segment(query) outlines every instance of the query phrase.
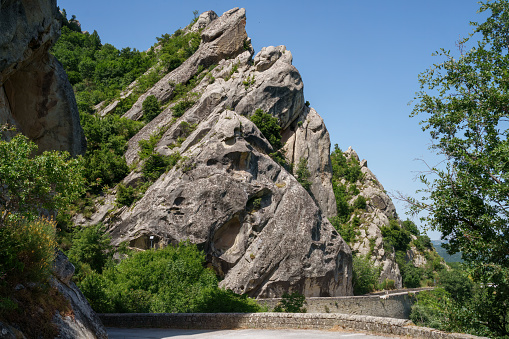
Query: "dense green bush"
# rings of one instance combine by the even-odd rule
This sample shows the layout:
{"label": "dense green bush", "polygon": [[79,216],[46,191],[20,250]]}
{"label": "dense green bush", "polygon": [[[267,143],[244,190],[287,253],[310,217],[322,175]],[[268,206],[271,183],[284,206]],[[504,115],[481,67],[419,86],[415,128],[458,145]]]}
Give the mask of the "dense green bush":
{"label": "dense green bush", "polygon": [[393,247],[396,252],[400,251],[405,252],[410,248],[411,236],[409,232],[400,226],[397,220],[391,219],[388,226],[381,226],[381,231],[383,238],[384,242],[389,248]]}
{"label": "dense green bush", "polygon": [[136,191],[134,187],[130,186],[125,187],[125,185],[121,183],[117,186],[116,201],[119,206],[131,206],[131,205],[136,199]]}
{"label": "dense green bush", "polygon": [[306,313],[307,311],[304,305],[306,301],[304,295],[296,291],[291,293],[284,293],[281,299],[274,309],[273,312],[299,313]]}
{"label": "dense green bush", "polygon": [[378,283],[378,279],[380,275],[380,268],[375,266],[373,262],[368,255],[364,256],[357,255],[353,257],[353,280],[352,282],[354,291],[354,295],[362,295],[376,290]]}
{"label": "dense green bush", "polygon": [[365,210],[367,206],[367,203],[365,197],[359,195],[356,199],[353,204],[353,208],[356,209]]}
{"label": "dense green bush", "polygon": [[150,95],[143,101],[142,105],[143,113],[143,120],[148,123],[161,113],[161,108],[159,103],[157,99],[154,95]]}
{"label": "dense green bush", "polygon": [[282,146],[281,139],[281,128],[279,125],[278,119],[270,114],[263,111],[262,109],[258,108],[255,112],[250,118],[250,119],[258,128],[264,136],[269,142],[272,146],[275,151],[279,150]]}
{"label": "dense green bush", "polygon": [[342,222],[342,220],[339,216],[329,218],[331,223],[341,236],[348,244],[352,244],[355,239],[359,233],[360,220],[357,216],[353,217],[351,221],[346,222]]}
{"label": "dense green bush", "polygon": [[331,160],[333,176],[333,181],[337,182],[344,178],[350,183],[354,183],[362,178],[362,174],[359,162],[354,158],[347,160],[340,148],[335,144],[333,152],[331,154]]}
{"label": "dense green bush", "polygon": [[350,195],[347,191],[345,185],[334,181],[333,187],[333,191],[336,199],[336,205],[338,214],[337,215],[341,222],[345,223],[349,220],[352,210],[348,202]]}
{"label": "dense green bush", "polygon": [[157,153],[152,153],[145,161],[142,167],[142,172],[144,177],[150,181],[155,181],[164,173],[175,166],[181,158],[180,153],[176,152],[169,156],[161,155]]}
{"label": "dense green bush", "polygon": [[112,256],[112,248],[110,244],[110,236],[106,233],[102,224],[96,224],[98,225],[89,226],[75,229],[73,233],[73,244],[71,248],[67,253],[69,260],[75,265],[76,269],[75,279],[79,280],[83,278],[87,270],[91,269],[101,274],[103,269]]}
{"label": "dense green bush", "polygon": [[124,157],[124,153],[127,148],[127,143],[130,138],[136,134],[143,125],[142,123],[128,119],[112,115],[101,118],[92,115],[82,114],[81,121],[87,140],[87,151],[84,157],[85,167],[84,174],[87,181],[88,191],[96,193],[101,192],[104,186],[112,187],[119,182],[128,174],[129,170]]}
{"label": "dense green bush", "polygon": [[416,288],[421,286],[421,281],[423,278],[423,269],[419,267],[415,267],[412,262],[405,263],[404,259],[402,260],[397,260],[398,264],[402,278],[402,282],[404,287],[411,288]]}
{"label": "dense green bush", "polygon": [[420,232],[416,224],[410,220],[408,219],[402,222],[402,227],[412,234],[418,237],[419,235],[420,237]]}
{"label": "dense green bush", "polygon": [[182,116],[186,111],[194,105],[196,101],[187,97],[184,98],[184,99],[180,101],[172,108],[173,114],[172,116],[177,118]]}
{"label": "dense green bush", "polygon": [[46,283],[49,276],[53,260],[54,260],[56,243],[55,238],[56,234],[54,221],[44,219],[38,219],[30,221],[23,217],[17,221],[6,219],[0,227],[0,298],[8,298],[13,289],[17,284],[34,283]]}
{"label": "dense green bush", "polygon": [[89,275],[78,285],[98,312],[208,312],[255,312],[261,309],[254,301],[246,297],[236,295],[229,291],[222,290],[217,287],[218,281],[213,271],[205,267],[205,256],[194,244],[182,243],[175,247],[169,246],[162,249],[133,253],[116,265],[107,267],[102,274],[94,273]]}

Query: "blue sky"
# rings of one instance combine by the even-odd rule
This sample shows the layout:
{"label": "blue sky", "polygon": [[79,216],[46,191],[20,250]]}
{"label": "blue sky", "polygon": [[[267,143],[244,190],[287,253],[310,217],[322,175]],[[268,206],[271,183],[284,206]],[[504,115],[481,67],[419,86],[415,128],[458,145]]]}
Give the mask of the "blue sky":
{"label": "blue sky", "polygon": [[[65,8],[69,17],[75,13],[84,30],[97,30],[103,43],[110,43],[119,48],[130,46],[144,51],[156,42],[156,37],[187,25],[193,17],[193,11],[213,10],[219,15],[233,7],[245,7],[247,15],[247,30],[256,52],[266,45],[286,45],[293,55],[293,62],[303,77],[305,97],[324,119],[330,134],[332,146],[337,143],[343,151],[352,146],[389,192],[399,191],[411,195],[421,186],[413,179],[426,167],[416,158],[423,159],[432,165],[440,161],[427,150],[430,142],[428,133],[420,131],[419,118],[409,118],[412,108],[411,102],[419,88],[418,74],[441,60],[430,55],[440,48],[455,50],[455,43],[459,37],[466,37],[472,30],[469,21],[483,21],[486,15],[476,13],[479,7],[475,0],[436,0],[278,1],[193,1],[170,1],[158,0],[136,1],[58,0],[59,8]],[[404,203],[395,202],[400,218],[406,219]],[[431,239],[439,239],[440,233],[427,231]]]}

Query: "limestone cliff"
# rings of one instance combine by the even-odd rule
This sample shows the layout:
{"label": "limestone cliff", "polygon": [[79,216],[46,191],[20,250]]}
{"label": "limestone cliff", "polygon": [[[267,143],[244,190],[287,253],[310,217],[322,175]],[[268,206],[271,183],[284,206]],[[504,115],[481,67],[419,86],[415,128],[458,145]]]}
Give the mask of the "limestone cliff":
{"label": "limestone cliff", "polygon": [[[165,109],[141,129],[129,142],[125,158],[133,170],[123,181],[123,185],[141,188],[144,182],[142,169],[146,160],[140,158],[140,141],[156,136],[158,141],[154,149],[157,154],[181,159],[178,164],[155,180],[140,199],[131,205],[118,208],[115,199],[115,188],[98,204],[96,213],[89,218],[78,216],[75,220],[81,224],[106,223],[115,245],[126,241],[133,247],[144,249],[154,246],[164,246],[188,239],[204,248],[210,263],[223,278],[221,286],[256,297],[277,297],[288,291],[298,291],[308,296],[332,296],[352,294],[352,261],[351,250],[326,218],[336,214],[331,179],[329,135],[321,118],[316,111],[304,105],[303,84],[300,74],[292,64],[292,53],[282,46],[264,48],[255,55],[245,30],[246,18],[244,9],[235,8],[218,17],[212,12],[203,13],[190,31],[201,31],[201,44],[196,52],[179,67],[164,76],[156,85],[141,96],[124,117],[137,120],[143,117],[142,103],[150,95],[155,96]],[[259,108],[279,119],[288,162],[293,163],[303,157],[307,159],[312,184],[308,193],[293,175],[270,156],[275,150],[249,118]],[[185,98],[176,98],[175,89],[179,84],[186,84],[193,78],[196,85]],[[182,114],[175,114],[176,108],[182,101],[191,99],[194,103]],[[99,108],[102,116],[107,110]],[[121,95],[130,96],[128,90]]]}
{"label": "limestone cliff", "polygon": [[72,155],[82,154],[87,146],[79,120],[79,116],[72,88],[60,63],[49,53],[49,49],[59,36],[60,32],[59,14],[56,5],[56,0],[48,1],[8,0],[0,2],[0,123],[14,125],[17,130],[36,142],[39,147],[39,152],[50,150],[68,151]]}

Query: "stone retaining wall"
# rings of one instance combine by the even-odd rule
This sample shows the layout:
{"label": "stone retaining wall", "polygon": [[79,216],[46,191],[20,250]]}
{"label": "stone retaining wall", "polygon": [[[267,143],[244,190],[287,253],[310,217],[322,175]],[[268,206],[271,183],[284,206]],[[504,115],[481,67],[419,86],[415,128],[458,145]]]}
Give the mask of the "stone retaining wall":
{"label": "stone retaining wall", "polygon": [[428,328],[414,326],[409,320],[368,316],[322,313],[250,313],[246,314],[236,313],[212,313],[149,314],[101,314],[100,318],[106,327],[134,328],[167,328],[190,329],[234,329],[243,328],[276,329],[292,328],[299,329],[340,329],[365,331],[389,335],[406,336],[416,338],[480,338],[474,336],[448,333]]}
{"label": "stone retaining wall", "polygon": [[[409,289],[401,290],[387,294],[383,292],[374,294],[359,296],[327,297],[310,297],[306,298],[306,305],[307,313],[336,313],[358,315],[366,315],[378,317],[385,317],[403,319],[408,319],[411,311],[411,307],[414,301],[412,295],[424,290],[429,290],[434,288],[420,288],[416,289]],[[279,298],[271,299],[255,299],[261,306],[267,306],[269,310],[273,310],[281,299]]]}

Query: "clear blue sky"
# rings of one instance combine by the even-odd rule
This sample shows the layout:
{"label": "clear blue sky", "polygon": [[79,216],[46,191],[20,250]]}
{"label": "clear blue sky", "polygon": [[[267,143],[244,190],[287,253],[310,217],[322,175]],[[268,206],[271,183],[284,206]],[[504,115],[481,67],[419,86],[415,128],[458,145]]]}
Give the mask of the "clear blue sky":
{"label": "clear blue sky", "polygon": [[[434,164],[439,160],[428,151],[429,133],[421,131],[418,118],[409,118],[412,107],[409,103],[419,88],[418,74],[441,60],[430,55],[441,47],[453,50],[459,37],[466,37],[472,30],[469,21],[483,21],[485,14],[476,14],[479,6],[475,0],[437,0],[277,1],[227,1],[175,1],[159,0],[137,1],[58,0],[59,8],[65,8],[69,18],[74,13],[86,31],[97,30],[103,43],[110,43],[119,48],[130,46],[144,51],[156,42],[156,37],[187,25],[193,17],[193,10],[203,11],[213,10],[219,15],[233,7],[245,7],[247,12],[247,30],[257,53],[263,46],[286,45],[293,55],[294,64],[300,72],[304,82],[305,97],[323,118],[330,133],[332,146],[337,143],[342,150],[352,146],[389,192],[401,191],[412,195],[420,186],[413,178],[426,167],[413,159],[420,158]],[[395,201],[400,218],[406,219],[404,204]],[[431,239],[439,239],[439,232],[427,232]]]}

